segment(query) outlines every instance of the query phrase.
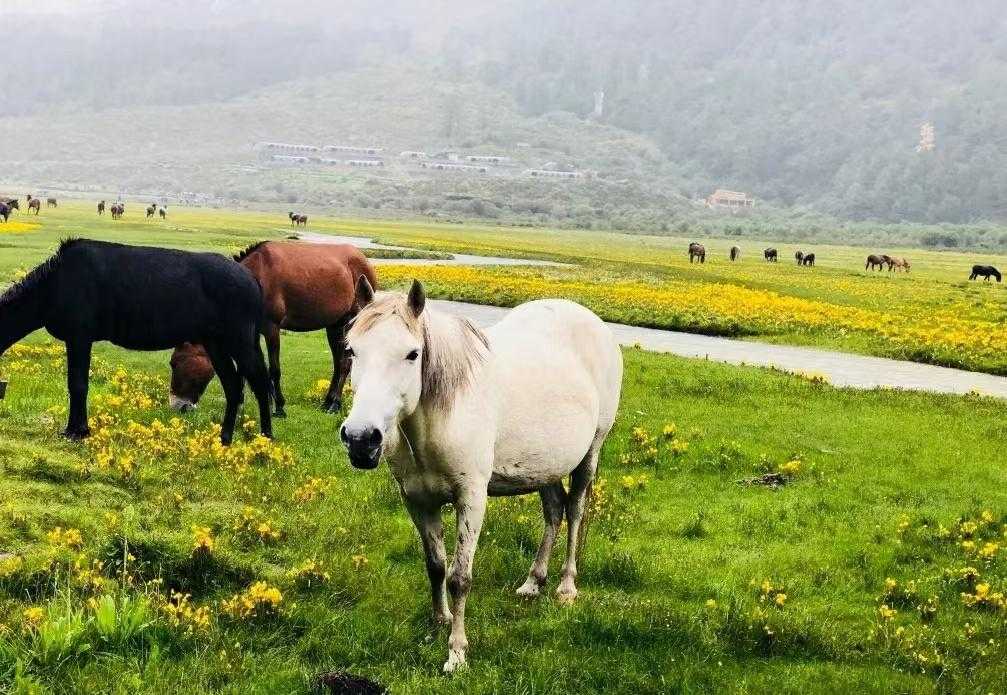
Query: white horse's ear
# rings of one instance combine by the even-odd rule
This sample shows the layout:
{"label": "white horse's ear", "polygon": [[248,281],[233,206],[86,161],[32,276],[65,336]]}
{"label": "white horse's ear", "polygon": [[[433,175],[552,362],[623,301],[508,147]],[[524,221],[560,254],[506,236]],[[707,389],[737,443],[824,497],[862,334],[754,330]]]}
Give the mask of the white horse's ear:
{"label": "white horse's ear", "polygon": [[421,283],[414,279],[408,295],[408,304],[414,316],[419,317],[425,306],[425,292]]}
{"label": "white horse's ear", "polygon": [[374,298],[374,291],[366,276],[361,275],[358,280],[356,287],[356,301],[359,309],[368,305]]}

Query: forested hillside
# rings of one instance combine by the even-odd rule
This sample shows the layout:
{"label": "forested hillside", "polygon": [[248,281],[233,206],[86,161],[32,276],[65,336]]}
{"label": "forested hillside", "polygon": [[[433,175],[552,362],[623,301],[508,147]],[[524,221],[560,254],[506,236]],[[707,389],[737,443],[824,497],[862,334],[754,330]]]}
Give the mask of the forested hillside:
{"label": "forested hillside", "polygon": [[[748,3],[735,0],[521,0],[495,4],[454,0],[331,3],[313,0],[292,3],[172,0],[92,0],[73,11],[19,14],[0,8],[8,32],[0,48],[0,78],[9,87],[0,108],[7,181],[76,182],[93,173],[101,185],[208,188],[261,200],[295,189],[312,191],[309,201],[344,201],[358,195],[348,181],[241,169],[254,139],[353,137],[392,145],[506,151],[534,140],[525,166],[550,163],[596,169],[607,185],[588,195],[575,194],[558,219],[621,228],[662,228],[698,216],[681,201],[703,197],[717,186],[750,192],[777,220],[823,216],[854,221],[976,224],[1007,221],[1007,88],[1007,22],[1000,2],[983,0],[961,4],[932,0],[855,5],[818,0]],[[404,209],[470,185],[415,179],[397,181]],[[507,185],[494,181],[500,199],[513,195]],[[932,124],[932,140],[921,139],[921,125]],[[631,197],[634,213],[620,209]]]}
{"label": "forested hillside", "polygon": [[[942,0],[887,1],[882,3],[837,3],[830,0],[786,0],[763,2],[672,0],[666,2],[589,0],[576,2],[524,3],[520,9],[504,8],[492,20],[453,34],[448,44],[448,59],[511,92],[528,113],[568,110],[587,115],[594,109],[594,91],[605,90],[602,121],[652,136],[670,159],[682,168],[697,194],[719,185],[746,190],[784,205],[807,205],[848,218],[963,222],[1007,216],[1007,26],[1002,2],[947,3]],[[921,123],[934,124],[934,150],[917,152]]]}

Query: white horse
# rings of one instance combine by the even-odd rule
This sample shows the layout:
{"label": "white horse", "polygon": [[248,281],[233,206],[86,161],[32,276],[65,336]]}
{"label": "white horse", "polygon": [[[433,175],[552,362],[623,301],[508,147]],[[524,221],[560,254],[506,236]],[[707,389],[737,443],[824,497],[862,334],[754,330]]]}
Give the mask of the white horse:
{"label": "white horse", "polygon": [[[352,361],[353,406],[340,431],[353,467],[372,470],[385,455],[423,543],[436,620],[451,627],[445,673],[464,665],[467,642],[464,626],[465,606],[471,583],[471,567],[489,496],[540,493],[545,521],[544,536],[526,581],[517,591],[521,596],[537,596],[545,584],[550,554],[565,513],[568,523],[567,555],[557,593],[560,600],[574,600],[578,538],[586,497],[595,475],[600,449],[616,418],[622,381],[622,354],[611,332],[597,316],[578,304],[564,300],[533,301],[513,309],[502,321],[483,332],[467,321],[426,308],[423,288],[415,280],[409,293],[375,293],[363,277],[356,290],[361,309],[346,338]],[[453,562],[446,574],[441,508],[449,502],[456,508],[458,533]],[[454,602],[448,606],[444,580]],[[569,475],[569,493],[562,485]]]}

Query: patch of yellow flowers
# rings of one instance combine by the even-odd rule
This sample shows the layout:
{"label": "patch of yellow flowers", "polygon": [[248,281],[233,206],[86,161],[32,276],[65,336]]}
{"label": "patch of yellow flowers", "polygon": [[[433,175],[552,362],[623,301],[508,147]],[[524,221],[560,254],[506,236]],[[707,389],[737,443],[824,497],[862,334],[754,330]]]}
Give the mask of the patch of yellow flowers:
{"label": "patch of yellow flowers", "polygon": [[283,600],[283,596],[280,590],[264,581],[257,581],[244,591],[232,597],[221,602],[221,613],[235,620],[244,620],[274,615],[278,612]]}

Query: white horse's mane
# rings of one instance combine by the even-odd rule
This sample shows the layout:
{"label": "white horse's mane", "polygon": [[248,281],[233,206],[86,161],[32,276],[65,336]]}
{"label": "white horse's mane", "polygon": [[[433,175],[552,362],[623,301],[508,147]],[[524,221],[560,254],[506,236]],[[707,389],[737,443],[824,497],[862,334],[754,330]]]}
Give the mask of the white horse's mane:
{"label": "white horse's mane", "polygon": [[379,322],[393,316],[398,317],[412,334],[422,340],[423,347],[421,368],[422,384],[422,402],[441,410],[449,408],[456,394],[469,385],[479,365],[483,363],[489,350],[489,343],[484,333],[467,319],[443,314],[427,308],[418,317],[414,315],[405,293],[381,292],[361,310],[352,322],[348,335],[349,339],[367,332]]}

